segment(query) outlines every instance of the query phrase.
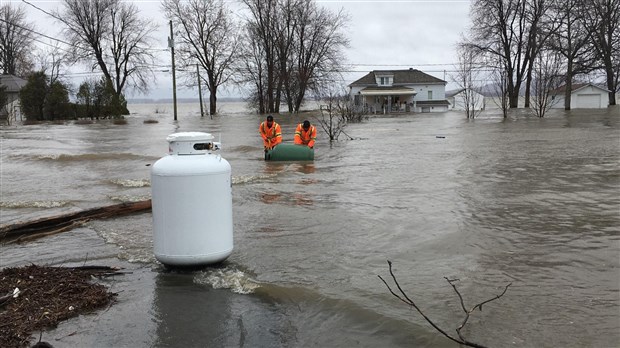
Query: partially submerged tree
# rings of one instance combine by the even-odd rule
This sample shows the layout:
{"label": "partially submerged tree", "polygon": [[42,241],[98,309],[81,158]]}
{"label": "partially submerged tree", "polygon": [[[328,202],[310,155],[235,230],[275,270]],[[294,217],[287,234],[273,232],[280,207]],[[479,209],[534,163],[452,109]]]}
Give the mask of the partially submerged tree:
{"label": "partially submerged tree", "polygon": [[64,8],[62,12],[55,13],[55,18],[66,24],[65,33],[71,45],[75,48],[71,55],[73,60],[92,64],[92,69],[100,71],[109,82],[115,94],[120,99],[128,86],[144,93],[148,89],[149,83],[153,78],[152,67],[154,58],[150,49],[152,39],[151,35],[155,28],[154,24],[148,20],[140,17],[137,7],[132,3],[119,0],[62,0]]}
{"label": "partially submerged tree", "polygon": [[280,105],[285,101],[290,112],[298,112],[307,93],[321,76],[338,69],[342,61],[342,50],[348,45],[348,41],[340,32],[348,20],[343,11],[335,14],[317,6],[314,2],[302,0],[242,0],[249,12],[245,27],[242,61],[240,82],[251,86],[250,100],[254,102],[259,113],[280,112]]}
{"label": "partially submerged tree", "polygon": [[47,94],[47,85],[48,83],[46,75],[42,72],[37,72],[30,75],[27,80],[27,84],[20,90],[19,94],[20,102],[22,106],[22,111],[28,120],[45,120],[44,112],[45,100],[44,96]]}
{"label": "partially submerged tree", "polygon": [[[225,84],[231,79],[233,74],[232,65],[237,53],[239,44],[239,29],[233,18],[232,12],[226,7],[223,0],[164,0],[162,6],[167,18],[172,21],[174,27],[179,34],[178,39],[179,43],[175,48],[175,52],[179,53],[181,65],[187,71],[193,71],[197,63],[207,74],[201,76],[210,93],[210,114],[215,114],[217,110],[217,92],[219,87]],[[192,86],[196,80],[194,73],[189,73]]]}
{"label": "partially submerged tree", "polygon": [[503,118],[507,118],[510,107],[509,80],[507,71],[500,66],[495,66],[491,73],[491,77],[495,91],[494,92],[494,101],[499,108],[500,108],[502,112]]}
{"label": "partially submerged tree", "polygon": [[69,103],[69,92],[68,87],[59,80],[51,81],[50,81],[45,99],[45,107],[44,111],[46,119],[52,120],[59,119],[68,119],[73,118],[73,114],[70,110]]}
{"label": "partially submerged tree", "polygon": [[109,81],[103,77],[98,80],[85,80],[79,87],[76,96],[78,108],[78,118],[82,118],[87,117],[93,119],[105,118],[109,117],[118,118],[127,112],[126,103],[125,99],[121,95],[120,97],[115,93],[113,88]]}
{"label": "partially submerged tree", "polygon": [[337,13],[333,13],[311,1],[302,2],[294,10],[294,17],[297,24],[294,28],[292,51],[286,54],[291,64],[285,72],[284,89],[288,104],[289,112],[299,112],[306,95],[323,76],[329,77],[334,74],[326,74],[342,70],[344,60],[343,49],[348,47],[349,41],[340,30],[348,23],[348,17],[342,10]]}
{"label": "partially submerged tree", "polygon": [[605,74],[606,87],[609,91],[609,105],[616,105],[616,93],[620,92],[620,0],[610,0],[588,1],[584,0],[586,9],[583,13],[583,23],[588,29],[593,45],[600,60]]}
{"label": "partially submerged tree", "polygon": [[316,117],[317,122],[328,136],[330,141],[337,141],[340,135],[344,134],[344,128],[351,122],[360,122],[366,117],[366,113],[358,108],[356,108],[348,94],[344,89],[333,84],[322,86],[321,91],[315,91],[315,97],[320,106],[320,116]]}
{"label": "partially submerged tree", "polygon": [[527,15],[529,8],[527,1],[519,0],[474,0],[471,6],[471,17],[473,22],[467,44],[475,48],[492,60],[499,60],[506,79],[507,92],[509,97],[509,106],[517,109],[521,87],[525,81],[529,65],[533,56],[530,36],[534,35],[530,20]]}
{"label": "partially submerged tree", "polygon": [[0,86],[0,116],[4,117],[6,114],[6,119],[7,125],[10,125],[11,121],[11,117],[9,115],[8,100],[8,96],[6,93],[6,87],[4,86]]}
{"label": "partially submerged tree", "polygon": [[243,66],[239,69],[241,76],[238,82],[250,85],[250,103],[253,99],[259,114],[278,112],[281,101],[278,97],[278,73],[276,44],[278,35],[275,22],[279,17],[278,0],[243,0],[250,13],[245,25],[244,42],[242,46],[242,57]]}
{"label": "partially submerged tree", "polygon": [[452,77],[454,81],[462,91],[464,109],[467,119],[473,119],[482,111],[476,109],[477,105],[481,102],[480,98],[484,98],[477,92],[481,86],[480,82],[482,66],[478,52],[468,45],[459,45],[457,52],[458,63],[455,74]]}
{"label": "partially submerged tree", "polygon": [[560,24],[558,29],[550,39],[548,45],[551,49],[563,56],[565,61],[565,109],[570,110],[572,87],[572,83],[575,77],[582,74],[586,74],[596,69],[597,56],[591,41],[591,36],[588,27],[584,25],[583,18],[584,13],[587,9],[583,0],[564,0],[562,1],[557,1],[551,9],[557,13],[560,20]]}
{"label": "partially submerged tree", "polygon": [[559,22],[554,12],[550,10],[553,0],[526,0],[527,8],[525,15],[527,17],[529,25],[528,38],[528,45],[529,63],[527,68],[526,77],[524,108],[530,107],[530,101],[533,76],[534,62],[537,58],[549,39],[555,32],[558,28]]}
{"label": "partially submerged tree", "polygon": [[4,109],[8,102],[8,97],[6,93],[6,86],[0,86],[0,112]]}
{"label": "partially submerged tree", "polygon": [[10,3],[0,4],[0,72],[3,74],[9,74],[19,76],[24,76],[31,70],[32,66],[31,54],[34,50],[33,44],[34,40],[33,31],[35,26],[28,22],[24,8],[14,6]]}
{"label": "partially submerged tree", "polygon": [[44,72],[40,71],[32,74],[28,77],[26,85],[20,90],[19,95],[22,110],[27,119],[33,121],[43,121],[48,120],[72,118],[69,106],[68,87],[58,80],[51,83],[48,76]]}
{"label": "partially submerged tree", "polygon": [[561,57],[557,53],[551,52],[543,52],[534,60],[533,80],[532,111],[539,118],[543,118],[547,111],[555,105],[558,101],[552,93],[561,85],[563,81]]}
{"label": "partially submerged tree", "polygon": [[269,95],[267,85],[271,83],[267,78],[267,72],[270,67],[263,58],[266,54],[264,45],[261,44],[259,37],[257,33],[259,29],[253,23],[247,23],[244,31],[242,35],[244,44],[240,47],[239,63],[237,68],[239,75],[236,81],[239,85],[246,85],[249,89],[249,95],[247,99],[250,108],[254,108],[260,113],[266,113],[271,103],[267,96]]}

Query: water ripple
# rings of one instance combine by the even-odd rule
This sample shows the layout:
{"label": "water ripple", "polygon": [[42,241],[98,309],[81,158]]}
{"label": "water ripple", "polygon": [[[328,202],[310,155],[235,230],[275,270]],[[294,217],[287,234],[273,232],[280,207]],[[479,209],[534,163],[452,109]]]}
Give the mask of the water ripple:
{"label": "water ripple", "polygon": [[261,286],[247,274],[240,270],[231,267],[227,267],[222,269],[209,269],[198,272],[193,279],[195,283],[203,285],[208,285],[216,289],[229,289],[234,292],[241,294],[249,294],[254,292],[254,291]]}

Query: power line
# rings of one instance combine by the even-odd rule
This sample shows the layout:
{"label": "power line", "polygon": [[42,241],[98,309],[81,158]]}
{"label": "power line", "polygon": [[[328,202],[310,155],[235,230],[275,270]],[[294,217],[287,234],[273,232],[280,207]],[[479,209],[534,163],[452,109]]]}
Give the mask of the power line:
{"label": "power line", "polygon": [[385,66],[396,67],[423,66],[440,66],[453,65],[456,63],[436,63],[416,64],[380,64],[360,63],[350,63],[347,65],[358,66]]}
{"label": "power line", "polygon": [[27,4],[27,5],[31,6],[40,11],[52,17],[65,23],[63,19],[58,17],[53,14],[48,12],[37,6],[25,0],[22,0],[22,2]]}
{"label": "power line", "polygon": [[[64,19],[60,18],[54,14],[47,11],[25,0],[20,0],[24,3],[46,14],[51,17],[60,21],[65,24],[67,24],[67,23]],[[37,34],[45,37],[65,44],[72,47],[76,48],[78,47],[73,44],[69,43],[62,40],[47,36],[47,35],[40,33],[37,32],[27,28],[23,29],[29,30]],[[145,50],[154,51],[166,51],[169,49],[165,48],[144,48]]]}
{"label": "power line", "polygon": [[29,31],[33,33],[49,39],[54,40],[67,45],[72,46],[71,44],[64,41],[47,35],[36,31],[32,29],[22,26],[12,22],[7,21],[1,18],[0,17],[0,21],[1,21],[10,25]]}

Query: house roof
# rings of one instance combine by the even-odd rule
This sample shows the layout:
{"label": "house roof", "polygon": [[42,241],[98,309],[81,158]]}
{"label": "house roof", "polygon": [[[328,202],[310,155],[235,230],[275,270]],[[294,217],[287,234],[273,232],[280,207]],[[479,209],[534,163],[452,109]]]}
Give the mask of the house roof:
{"label": "house roof", "polygon": [[24,87],[27,83],[27,81],[13,75],[0,75],[0,86],[6,86],[6,92],[9,93],[16,93],[20,91],[22,87]]}
{"label": "house roof", "polygon": [[[593,84],[591,83],[573,83],[571,86],[571,93],[573,93],[589,86],[599,89],[606,92],[609,92],[609,90]],[[560,95],[565,93],[566,89],[566,85],[563,85],[555,89],[550,92],[552,94]]]}
{"label": "house roof", "polygon": [[411,68],[407,70],[374,70],[349,85],[350,87],[355,86],[377,86],[375,75],[380,75],[384,76],[387,74],[393,74],[393,85],[419,84],[446,84],[446,81],[440,79],[415,69]]}

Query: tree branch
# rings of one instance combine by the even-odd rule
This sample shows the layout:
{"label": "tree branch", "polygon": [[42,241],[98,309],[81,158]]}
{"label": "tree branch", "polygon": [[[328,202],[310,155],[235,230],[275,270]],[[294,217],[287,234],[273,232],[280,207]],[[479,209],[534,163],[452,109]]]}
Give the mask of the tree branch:
{"label": "tree branch", "polygon": [[395,292],[385,280],[379,274],[378,276],[386,286],[392,295],[399,299],[402,302],[412,307],[434,328],[447,338],[459,344],[471,347],[485,348],[485,346],[472,342],[462,336],[461,331],[466,324],[472,312],[477,308],[481,310],[483,305],[500,298],[506,293],[508,288],[512,283],[507,284],[502,293],[490,299],[484,301],[473,306],[471,309],[467,310],[462,296],[454,284],[454,283],[460,279],[451,279],[444,277],[453,288],[459,298],[461,307],[465,313],[465,317],[457,329],[458,338],[452,336],[442,329],[429,318],[408,296],[401,287],[392,269],[392,262],[388,260],[389,271],[395,285],[399,293]]}

